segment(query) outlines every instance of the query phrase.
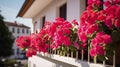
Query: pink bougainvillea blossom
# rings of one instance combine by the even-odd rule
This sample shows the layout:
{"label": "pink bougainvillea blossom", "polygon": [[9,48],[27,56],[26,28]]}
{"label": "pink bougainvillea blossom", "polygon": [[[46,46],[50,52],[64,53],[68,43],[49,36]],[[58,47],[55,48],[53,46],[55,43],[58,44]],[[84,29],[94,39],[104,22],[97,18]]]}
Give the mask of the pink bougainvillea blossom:
{"label": "pink bougainvillea blossom", "polygon": [[30,46],[31,38],[28,36],[20,36],[20,37],[16,39],[17,45],[21,48],[26,48]]}
{"label": "pink bougainvillea blossom", "polygon": [[97,46],[95,47],[90,49],[90,55],[93,57],[97,55],[104,55],[105,53],[105,51],[102,46]]}
{"label": "pink bougainvillea blossom", "polygon": [[26,52],[26,56],[28,57],[32,57],[32,55],[36,55],[36,50],[29,48]]}
{"label": "pink bougainvillea blossom", "polygon": [[86,31],[87,34],[92,34],[97,31],[98,31],[99,27],[98,29],[98,25],[94,24],[93,25],[89,25]]}
{"label": "pink bougainvillea blossom", "polygon": [[97,55],[97,53],[96,48],[92,48],[91,50],[90,48],[90,55],[93,57]]}
{"label": "pink bougainvillea blossom", "polygon": [[93,47],[96,47],[98,45],[111,43],[112,41],[112,40],[111,36],[106,34],[103,32],[99,32],[95,35],[97,36],[91,40],[91,43]]}

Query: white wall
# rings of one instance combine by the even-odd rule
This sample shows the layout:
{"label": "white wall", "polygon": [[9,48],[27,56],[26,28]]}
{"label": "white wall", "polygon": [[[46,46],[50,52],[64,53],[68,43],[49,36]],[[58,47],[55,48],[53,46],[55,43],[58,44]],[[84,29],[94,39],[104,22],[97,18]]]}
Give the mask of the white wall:
{"label": "white wall", "polygon": [[73,58],[67,57],[56,55],[52,55],[48,57],[49,56],[44,56],[40,55],[38,56],[34,56],[28,59],[28,65],[29,63],[28,67],[105,67],[101,64],[97,64],[86,62],[88,61],[83,61],[77,60]]}
{"label": "white wall", "polygon": [[67,2],[67,0],[55,0],[53,1],[45,8],[38,14],[36,14],[38,15],[33,18],[33,23],[37,21],[37,23],[35,27],[35,29],[39,31],[39,30],[42,26],[42,22],[41,19],[44,15],[46,20],[47,21],[51,21],[51,22],[55,20],[56,17],[58,17],[58,13],[57,15],[58,11],[57,13],[59,7],[63,4]]}
{"label": "white wall", "polygon": [[48,67],[52,66],[52,62],[48,61],[45,60],[36,56],[31,57],[33,58],[29,58],[28,63],[29,63],[28,67],[34,67],[34,65],[37,67]]}
{"label": "white wall", "polygon": [[38,15],[33,18],[33,23],[37,21],[37,23],[35,27],[35,29],[39,31],[39,30],[42,26],[41,18],[44,16],[46,17],[46,21],[54,21],[55,19],[55,18],[59,17],[59,7],[66,3],[67,3],[67,20],[70,21],[74,20],[75,19],[78,21],[80,21],[80,15],[85,9],[85,0],[55,0],[53,1],[45,8],[38,14],[36,14]]}

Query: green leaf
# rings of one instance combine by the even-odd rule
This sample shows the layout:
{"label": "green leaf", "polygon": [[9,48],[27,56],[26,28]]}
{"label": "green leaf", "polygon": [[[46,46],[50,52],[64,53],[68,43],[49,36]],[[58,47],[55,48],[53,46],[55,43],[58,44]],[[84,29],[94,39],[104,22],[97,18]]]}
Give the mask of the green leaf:
{"label": "green leaf", "polygon": [[27,48],[22,48],[21,50],[25,51]]}
{"label": "green leaf", "polygon": [[102,55],[98,55],[98,59],[101,61],[103,61],[107,60],[106,56]]}
{"label": "green leaf", "polygon": [[114,42],[116,42],[120,41],[120,32],[116,31],[113,31],[111,35],[112,35],[112,38]]}
{"label": "green leaf", "polygon": [[78,50],[73,46],[72,45],[69,47],[70,51],[73,51],[74,52]]}
{"label": "green leaf", "polygon": [[113,50],[106,50],[106,56],[109,57],[113,57],[114,53]]}
{"label": "green leaf", "polygon": [[100,23],[98,23],[100,30],[105,32],[107,34],[111,34],[111,30],[102,22]]}

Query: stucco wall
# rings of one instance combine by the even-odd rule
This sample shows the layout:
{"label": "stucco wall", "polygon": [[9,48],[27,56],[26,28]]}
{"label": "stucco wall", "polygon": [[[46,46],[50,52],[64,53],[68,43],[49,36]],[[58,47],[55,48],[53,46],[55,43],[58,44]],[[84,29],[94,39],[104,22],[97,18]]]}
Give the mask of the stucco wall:
{"label": "stucco wall", "polygon": [[80,14],[85,10],[85,0],[55,0],[53,1],[45,8],[38,14],[36,14],[38,15],[33,18],[33,23],[36,22],[38,23],[35,25],[35,29],[39,31],[39,30],[42,26],[42,21],[41,20],[43,19],[41,19],[44,15],[46,17],[46,21],[54,21],[55,19],[55,18],[59,17],[59,7],[66,3],[67,3],[67,20],[70,21],[74,20],[75,18],[77,21],[81,21],[78,19],[80,18]]}
{"label": "stucco wall", "polygon": [[103,67],[103,65],[101,64],[87,63],[89,62],[77,60],[73,58],[60,56],[56,55],[52,55],[48,57],[49,56],[45,56],[39,55],[38,56],[34,56],[28,59],[28,65],[29,63],[28,67]]}

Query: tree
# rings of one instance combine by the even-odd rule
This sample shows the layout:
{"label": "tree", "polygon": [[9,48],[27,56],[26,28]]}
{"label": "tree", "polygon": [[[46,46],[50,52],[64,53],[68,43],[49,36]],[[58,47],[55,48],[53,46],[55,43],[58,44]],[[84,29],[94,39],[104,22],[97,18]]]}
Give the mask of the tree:
{"label": "tree", "polygon": [[12,53],[12,47],[14,40],[14,39],[11,32],[9,30],[4,21],[4,17],[0,14],[0,57],[7,57],[11,55]]}

